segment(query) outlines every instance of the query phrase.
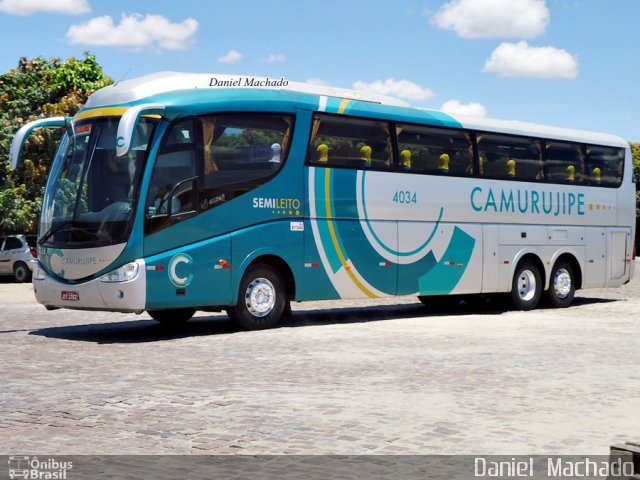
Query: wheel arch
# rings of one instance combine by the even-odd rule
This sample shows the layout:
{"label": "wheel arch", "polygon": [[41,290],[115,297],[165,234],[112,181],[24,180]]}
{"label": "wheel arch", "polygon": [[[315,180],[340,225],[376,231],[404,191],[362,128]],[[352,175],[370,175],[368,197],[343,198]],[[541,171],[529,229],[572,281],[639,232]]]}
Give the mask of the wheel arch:
{"label": "wheel arch", "polygon": [[281,275],[284,282],[287,293],[287,298],[290,300],[294,299],[296,294],[296,283],[294,274],[288,262],[278,255],[273,253],[261,253],[247,258],[242,264],[236,275],[233,283],[232,298],[234,306],[238,300],[238,291],[242,278],[247,270],[252,266],[256,264],[263,264],[268,265],[275,269]]}
{"label": "wheel arch", "polygon": [[538,255],[532,252],[523,252],[513,263],[513,267],[511,270],[511,279],[514,276],[519,265],[523,262],[529,261],[533,262],[540,272],[544,279],[547,277],[547,270],[544,266],[544,264]]}
{"label": "wheel arch", "polygon": [[519,256],[518,256],[514,262],[511,271],[510,283],[513,278],[520,264],[526,261],[531,261],[538,269],[540,274],[544,280],[546,286],[548,281],[549,273],[545,267],[545,265],[537,254],[532,252],[524,252]]}
{"label": "wheel arch", "polygon": [[557,263],[561,261],[565,261],[569,265],[573,271],[575,283],[576,290],[581,288],[583,279],[582,267],[576,256],[570,252],[563,252],[556,257],[553,262],[552,267],[549,272],[549,276],[546,280],[546,284],[547,288],[551,288],[550,279],[551,272]]}

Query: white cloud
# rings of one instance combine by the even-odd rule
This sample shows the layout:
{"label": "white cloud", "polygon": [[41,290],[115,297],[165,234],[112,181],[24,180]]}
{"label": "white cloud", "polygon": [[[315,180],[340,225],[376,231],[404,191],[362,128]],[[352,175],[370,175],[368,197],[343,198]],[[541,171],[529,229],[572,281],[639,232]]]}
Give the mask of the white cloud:
{"label": "white cloud", "polygon": [[564,50],[553,47],[532,47],[525,40],[517,43],[503,43],[496,48],[489,59],[485,63],[484,72],[496,73],[500,76],[513,77],[556,78],[574,79],[578,76],[579,68],[578,58]]}
{"label": "white cloud", "polygon": [[467,104],[462,104],[458,99],[453,99],[446,102],[441,106],[441,110],[447,113],[453,114],[475,116],[485,117],[487,114],[486,108],[482,104],[475,102],[471,102]]}
{"label": "white cloud", "polygon": [[431,19],[439,28],[453,30],[462,38],[532,38],[538,36],[544,32],[549,23],[550,17],[549,11],[544,0],[451,0],[442,7]]}
{"label": "white cloud", "polygon": [[238,51],[234,49],[232,49],[226,54],[225,55],[218,58],[218,62],[225,63],[232,63],[237,62],[243,59],[243,55]]}
{"label": "white cloud", "polygon": [[332,84],[331,83],[322,79],[318,78],[310,78],[306,80],[307,85],[308,84],[322,86],[329,86]]}
{"label": "white cloud", "polygon": [[122,14],[120,25],[115,25],[113,19],[109,16],[96,17],[83,24],[71,26],[66,35],[70,43],[98,46],[118,46],[140,50],[148,47],[169,50],[184,50],[195,42],[194,36],[198,28],[198,23],[195,19],[189,18],[179,23],[173,23],[164,16],[148,14],[144,16],[137,14],[128,15]]}
{"label": "white cloud", "polygon": [[377,80],[371,83],[367,83],[362,81],[356,81],[353,85],[353,89],[383,95],[391,96],[411,101],[416,101],[425,100],[436,96],[431,89],[422,87],[408,80],[397,80],[391,78],[383,81]]}
{"label": "white cloud", "polygon": [[0,0],[0,12],[10,14],[27,16],[36,13],[55,13],[77,15],[88,13],[91,9],[87,0]]}
{"label": "white cloud", "polygon": [[268,56],[261,59],[261,62],[266,63],[270,63],[285,62],[286,60],[286,55],[281,53],[279,54],[273,54],[273,53]]}

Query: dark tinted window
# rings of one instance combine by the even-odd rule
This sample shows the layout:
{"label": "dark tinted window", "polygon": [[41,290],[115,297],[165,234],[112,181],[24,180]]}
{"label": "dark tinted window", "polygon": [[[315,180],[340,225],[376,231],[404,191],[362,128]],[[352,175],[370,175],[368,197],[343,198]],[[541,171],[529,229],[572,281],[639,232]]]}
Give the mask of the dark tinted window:
{"label": "dark tinted window", "polygon": [[17,238],[15,237],[7,237],[4,249],[6,250],[21,249],[23,246],[22,242]]}
{"label": "dark tinted window", "polygon": [[293,117],[275,114],[238,113],[230,114],[210,115],[182,120],[171,126],[165,136],[158,154],[146,203],[146,232],[150,233],[169,226],[172,222],[192,216],[202,211],[208,210],[239,196],[263,184],[275,175],[285,162],[293,129]]}
{"label": "dark tinted window", "polygon": [[595,146],[586,146],[587,155],[585,177],[588,184],[609,187],[617,187],[621,184],[623,171],[624,157],[624,150],[619,148]]}
{"label": "dark tinted window", "polygon": [[213,206],[221,202],[228,201],[253,189],[264,183],[276,173],[283,166],[288,150],[292,132],[293,118],[285,116],[249,113],[212,116],[199,118],[198,123],[203,135],[203,159],[204,181],[203,188],[207,201]]}
{"label": "dark tinted window", "polygon": [[175,215],[194,211],[193,186],[188,180],[196,177],[196,144],[193,118],[175,123],[168,131],[163,139],[157,158],[152,178],[150,192],[146,205],[147,217],[166,216],[169,210]]}
{"label": "dark tinted window", "polygon": [[418,173],[426,173],[459,176],[473,175],[473,149],[470,133],[465,131],[430,128],[416,126],[396,125],[399,153],[399,164],[401,169]]}
{"label": "dark tinted window", "polygon": [[27,235],[26,234],[25,239],[29,247],[37,248],[37,236],[35,235]]}
{"label": "dark tinted window", "polygon": [[392,161],[392,149],[388,123],[379,121],[353,118],[340,116],[316,115],[314,119],[310,144],[307,159],[309,164],[366,169],[385,169],[390,168]]}
{"label": "dark tinted window", "polygon": [[481,176],[499,179],[507,179],[525,181],[544,180],[544,167],[541,152],[541,142],[530,138],[478,133],[477,140],[480,170]]}
{"label": "dark tinted window", "polygon": [[547,141],[545,151],[546,163],[546,175],[545,180],[552,183],[581,184],[584,179],[585,156],[583,147],[579,144],[564,142]]}

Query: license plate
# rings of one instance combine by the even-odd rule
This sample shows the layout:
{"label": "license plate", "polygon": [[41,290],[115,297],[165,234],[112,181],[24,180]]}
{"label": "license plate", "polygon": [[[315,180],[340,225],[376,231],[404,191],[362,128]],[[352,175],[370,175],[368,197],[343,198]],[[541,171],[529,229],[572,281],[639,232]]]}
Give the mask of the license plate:
{"label": "license plate", "polygon": [[79,293],[76,291],[62,291],[61,294],[61,300],[66,301],[79,301]]}

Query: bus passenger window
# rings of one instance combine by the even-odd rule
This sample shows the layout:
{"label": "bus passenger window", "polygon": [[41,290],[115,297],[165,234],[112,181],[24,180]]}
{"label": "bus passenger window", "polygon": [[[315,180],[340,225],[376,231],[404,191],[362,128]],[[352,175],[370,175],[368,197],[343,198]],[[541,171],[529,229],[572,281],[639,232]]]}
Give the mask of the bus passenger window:
{"label": "bus passenger window", "polygon": [[588,183],[592,185],[616,188],[621,185],[623,172],[624,158],[624,149],[611,147],[592,146],[588,146],[586,150],[587,152],[587,170],[590,174]]}
{"label": "bus passenger window", "polygon": [[479,157],[486,159],[482,168],[482,175],[489,178],[504,179],[510,179],[522,181],[533,181],[542,179],[544,176],[541,147],[541,141],[529,138],[484,133],[478,136],[477,144]]}
{"label": "bus passenger window", "polygon": [[579,144],[565,142],[547,141],[545,149],[547,181],[551,183],[561,183],[578,184],[582,183],[584,177],[585,157],[583,146]]}
{"label": "bus passenger window", "polygon": [[400,154],[400,170],[409,170],[404,166],[406,151],[409,155],[410,172],[431,174],[438,175],[465,176],[473,175],[473,151],[470,134],[464,131],[409,125],[397,125],[396,129]]}
{"label": "bus passenger window", "polygon": [[316,114],[314,118],[311,139],[307,156],[307,163],[311,165],[321,165],[362,169],[387,169],[391,166],[392,150],[388,124],[380,121],[352,118],[348,117]]}
{"label": "bus passenger window", "polygon": [[202,126],[203,138],[204,176],[200,193],[199,203],[203,210],[209,210],[244,194],[265,183],[274,176],[285,164],[294,122],[291,117],[275,114],[235,113],[206,116],[199,119]]}

